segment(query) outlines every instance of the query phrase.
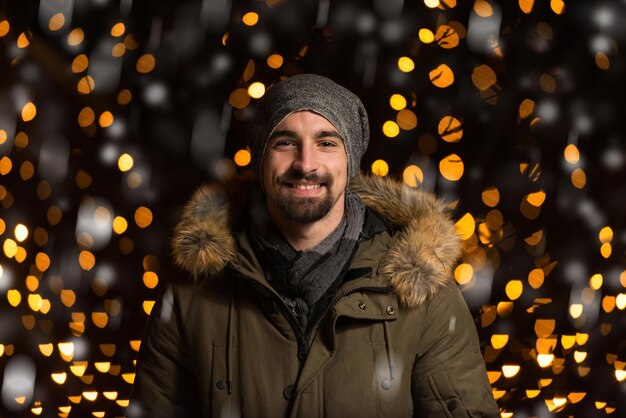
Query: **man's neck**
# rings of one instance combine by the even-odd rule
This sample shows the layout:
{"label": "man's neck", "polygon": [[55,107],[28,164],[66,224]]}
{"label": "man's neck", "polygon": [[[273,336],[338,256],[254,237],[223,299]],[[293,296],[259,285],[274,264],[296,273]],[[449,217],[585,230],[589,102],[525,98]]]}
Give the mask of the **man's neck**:
{"label": "man's neck", "polygon": [[294,249],[301,251],[312,248],[318,245],[336,229],[342,220],[345,208],[344,202],[338,203],[326,216],[318,221],[306,224],[295,222],[286,218],[275,208],[268,207],[268,213],[274,224],[278,230]]}

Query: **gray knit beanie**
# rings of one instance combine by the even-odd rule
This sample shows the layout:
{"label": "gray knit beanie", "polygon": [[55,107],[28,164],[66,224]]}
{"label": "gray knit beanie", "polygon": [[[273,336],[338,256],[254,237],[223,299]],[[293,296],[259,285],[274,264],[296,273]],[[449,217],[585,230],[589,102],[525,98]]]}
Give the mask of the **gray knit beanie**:
{"label": "gray knit beanie", "polygon": [[269,88],[264,96],[259,102],[255,116],[248,130],[248,142],[252,157],[252,167],[260,181],[263,157],[268,139],[274,129],[285,117],[294,112],[304,110],[310,110],[326,118],[337,130],[343,140],[348,160],[348,178],[351,179],[359,172],[361,159],[367,149],[369,138],[369,124],[366,111],[361,101],[354,93],[325,77],[312,74],[300,74],[283,80]]}

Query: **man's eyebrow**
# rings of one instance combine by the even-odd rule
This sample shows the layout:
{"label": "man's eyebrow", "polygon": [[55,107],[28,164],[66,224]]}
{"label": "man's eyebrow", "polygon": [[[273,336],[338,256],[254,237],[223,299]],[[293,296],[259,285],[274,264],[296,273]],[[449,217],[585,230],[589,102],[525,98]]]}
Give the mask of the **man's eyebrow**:
{"label": "man's eyebrow", "polygon": [[316,133],[316,137],[319,138],[331,137],[343,140],[343,139],[340,134],[336,131],[332,131],[322,130],[323,131],[319,131]]}
{"label": "man's eyebrow", "polygon": [[268,141],[270,141],[277,137],[297,138],[298,136],[294,131],[288,130],[279,130],[272,132],[272,133],[269,138]]}

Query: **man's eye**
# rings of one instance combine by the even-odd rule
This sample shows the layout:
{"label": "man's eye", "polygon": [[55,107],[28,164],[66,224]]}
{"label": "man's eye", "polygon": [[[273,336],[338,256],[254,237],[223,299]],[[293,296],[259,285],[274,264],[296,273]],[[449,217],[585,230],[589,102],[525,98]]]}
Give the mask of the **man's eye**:
{"label": "man's eye", "polygon": [[290,140],[280,140],[275,143],[275,147],[288,147],[294,145],[294,142]]}
{"label": "man's eye", "polygon": [[336,143],[335,143],[331,141],[324,141],[320,143],[321,146],[326,147],[333,147],[337,146]]}

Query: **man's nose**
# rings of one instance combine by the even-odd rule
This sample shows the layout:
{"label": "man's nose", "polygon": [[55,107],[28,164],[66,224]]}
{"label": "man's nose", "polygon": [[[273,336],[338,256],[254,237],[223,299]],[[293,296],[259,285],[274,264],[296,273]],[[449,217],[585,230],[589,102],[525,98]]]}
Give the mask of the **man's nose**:
{"label": "man's nose", "polygon": [[314,145],[310,144],[302,144],[299,148],[294,163],[293,162],[294,167],[304,173],[308,173],[317,170],[319,161],[316,152]]}

